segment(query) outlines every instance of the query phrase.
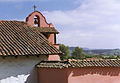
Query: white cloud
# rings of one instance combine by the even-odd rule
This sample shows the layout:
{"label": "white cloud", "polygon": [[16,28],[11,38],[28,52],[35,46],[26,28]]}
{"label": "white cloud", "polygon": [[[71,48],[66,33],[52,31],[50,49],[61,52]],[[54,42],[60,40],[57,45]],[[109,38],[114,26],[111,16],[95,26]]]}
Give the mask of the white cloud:
{"label": "white cloud", "polygon": [[73,10],[67,11],[60,11],[44,12],[45,15],[49,21],[49,22],[53,22],[55,26],[59,26],[58,31],[59,29],[61,33],[58,38],[59,38],[59,42],[62,43],[66,44],[71,46],[78,45],[81,47],[101,48],[120,48],[120,11],[120,1],[118,0],[84,0],[81,2],[81,0],[77,0],[76,2],[75,0],[75,4],[77,4],[81,3],[81,4],[79,7]]}

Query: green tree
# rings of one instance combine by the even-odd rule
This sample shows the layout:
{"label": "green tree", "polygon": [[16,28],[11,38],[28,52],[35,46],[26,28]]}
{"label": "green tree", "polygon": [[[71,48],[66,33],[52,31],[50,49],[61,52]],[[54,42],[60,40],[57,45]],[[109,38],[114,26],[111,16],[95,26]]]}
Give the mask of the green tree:
{"label": "green tree", "polygon": [[117,57],[118,56],[111,55],[105,58],[108,59],[116,59]]}
{"label": "green tree", "polygon": [[69,47],[64,45],[65,44],[60,44],[60,50],[63,54],[61,56],[61,60],[66,59],[69,57]]}
{"label": "green tree", "polygon": [[74,47],[76,48],[72,51],[72,57],[75,58],[82,58],[83,56],[83,49],[78,47]]}

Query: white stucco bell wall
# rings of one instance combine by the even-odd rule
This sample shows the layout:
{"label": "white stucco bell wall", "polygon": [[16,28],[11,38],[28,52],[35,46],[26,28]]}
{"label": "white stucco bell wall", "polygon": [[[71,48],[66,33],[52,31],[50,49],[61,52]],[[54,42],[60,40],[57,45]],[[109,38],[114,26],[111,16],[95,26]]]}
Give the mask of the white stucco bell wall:
{"label": "white stucco bell wall", "polygon": [[47,60],[47,56],[45,56],[41,55],[40,57],[34,56],[30,56],[28,57],[24,56],[20,56],[16,58],[13,56],[14,57],[9,56],[5,58],[0,57],[0,83],[37,83],[38,79],[37,78],[37,72],[35,68],[35,65],[42,60]]}

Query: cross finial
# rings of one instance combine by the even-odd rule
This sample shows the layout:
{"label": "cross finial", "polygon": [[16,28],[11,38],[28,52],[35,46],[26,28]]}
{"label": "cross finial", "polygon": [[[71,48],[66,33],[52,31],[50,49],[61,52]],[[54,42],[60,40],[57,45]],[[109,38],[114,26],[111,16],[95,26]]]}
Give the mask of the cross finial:
{"label": "cross finial", "polygon": [[36,7],[37,9],[36,5],[32,6],[34,7],[34,11],[36,11]]}

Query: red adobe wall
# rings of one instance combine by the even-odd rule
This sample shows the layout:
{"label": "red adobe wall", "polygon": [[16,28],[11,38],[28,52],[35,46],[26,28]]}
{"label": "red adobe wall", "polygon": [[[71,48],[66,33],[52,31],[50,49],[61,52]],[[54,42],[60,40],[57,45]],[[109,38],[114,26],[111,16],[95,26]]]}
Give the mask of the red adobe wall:
{"label": "red adobe wall", "polygon": [[88,67],[89,68],[79,68],[69,69],[69,72],[71,72],[69,75],[68,79],[68,83],[120,83],[120,68],[107,68],[93,67],[92,68]]}
{"label": "red adobe wall", "polygon": [[97,67],[90,67],[86,68],[69,68],[61,69],[45,68],[40,68],[38,69],[39,77],[39,83],[120,83],[120,68],[113,68],[103,67],[105,68]]}
{"label": "red adobe wall", "polygon": [[[49,39],[48,37],[48,41],[54,45],[58,50],[59,48],[59,44],[55,44],[54,35],[55,34],[50,34]],[[60,61],[60,55],[49,55],[48,58],[49,61]]]}
{"label": "red adobe wall", "polygon": [[67,81],[67,73],[66,69],[61,69],[63,70],[59,69],[52,69],[48,68],[50,69],[44,68],[39,68],[38,71],[39,77],[38,75],[39,81],[39,83],[67,83],[68,79]]}
{"label": "red adobe wall", "polygon": [[49,38],[48,39],[50,43],[55,44],[54,35],[56,34],[50,34]]}

